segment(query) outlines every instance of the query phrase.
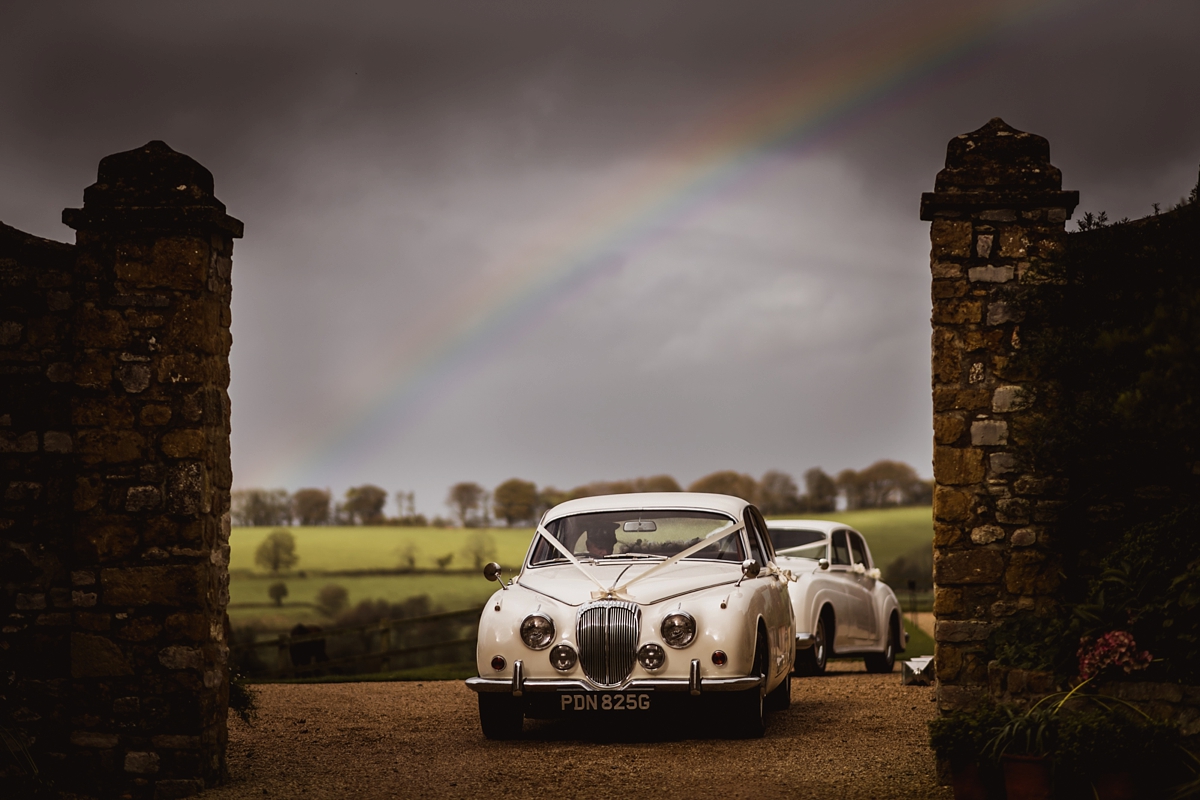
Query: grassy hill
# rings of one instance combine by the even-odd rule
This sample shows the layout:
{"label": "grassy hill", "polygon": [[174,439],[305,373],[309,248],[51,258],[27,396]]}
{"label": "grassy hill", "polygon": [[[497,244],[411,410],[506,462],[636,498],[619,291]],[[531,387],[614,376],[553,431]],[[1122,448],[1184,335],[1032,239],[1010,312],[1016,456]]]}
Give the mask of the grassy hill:
{"label": "grassy hill", "polygon": [[866,539],[876,565],[883,569],[896,558],[920,547],[931,547],[933,534],[932,508],[928,506],[836,512],[826,514],[814,514],[794,515],[786,518],[792,519],[799,518],[834,520],[845,524],[861,532]]}
{"label": "grassy hill", "polygon": [[[312,604],[321,588],[332,583],[347,589],[351,606],[365,600],[384,600],[395,604],[417,595],[428,595],[435,609],[453,610],[482,604],[497,587],[483,578],[462,551],[466,542],[481,529],[449,529],[389,527],[291,527],[299,560],[289,576],[272,576],[254,564],[255,551],[264,538],[278,527],[238,527],[231,532],[231,617],[235,625],[254,624],[274,630],[286,630],[298,622],[326,622]],[[866,537],[875,561],[882,568],[898,556],[932,543],[932,515],[930,507],[918,507],[806,515],[810,518],[834,519],[861,531]],[[495,543],[497,560],[506,567],[505,576],[512,576],[522,562],[533,535],[533,529],[493,529],[485,530]],[[332,575],[327,573],[395,569],[402,565],[402,553],[411,546],[421,575]],[[280,579],[288,586],[288,595],[282,607],[263,607],[270,602],[266,587]],[[438,571],[435,559],[454,554],[446,572]]]}
{"label": "grassy hill", "polygon": [[286,526],[282,527],[234,527],[231,533],[231,571],[262,571],[253,563],[257,546],[274,530],[289,530],[295,538],[299,561],[292,571],[324,572],[399,568],[402,564],[402,553],[409,546],[413,546],[417,569],[437,569],[435,559],[449,555],[455,556],[448,566],[451,570],[474,568],[461,552],[470,537],[481,531],[493,537],[497,552],[496,560],[507,568],[521,564],[533,536],[533,529],[455,529],[378,526],[328,527]]}

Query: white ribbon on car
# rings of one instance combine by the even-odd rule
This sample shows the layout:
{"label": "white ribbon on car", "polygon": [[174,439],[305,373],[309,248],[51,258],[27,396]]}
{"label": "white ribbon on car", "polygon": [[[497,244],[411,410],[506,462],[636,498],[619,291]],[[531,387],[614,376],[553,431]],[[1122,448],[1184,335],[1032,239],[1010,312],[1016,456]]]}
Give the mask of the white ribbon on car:
{"label": "white ribbon on car", "polygon": [[635,582],[646,578],[685,558],[710,546],[730,535],[742,530],[744,527],[744,523],[734,523],[727,527],[711,532],[696,544],[655,565],[644,572],[632,578],[620,586],[613,589],[614,593],[624,591]]}
{"label": "white ribbon on car", "polygon": [[600,588],[600,592],[592,592],[593,599],[614,599],[629,600],[622,593],[626,591],[630,585],[660,571],[669,566],[712,545],[728,536],[741,531],[744,527],[744,523],[732,523],[730,526],[711,532],[694,545],[655,565],[621,585],[607,588],[594,575],[584,568],[581,562],[554,536],[542,525],[538,526],[537,533],[543,536],[577,568]]}
{"label": "white ribbon on car", "polygon": [[598,586],[601,591],[607,596],[611,596],[611,591],[589,571],[584,568],[582,564],[569,549],[547,530],[543,525],[539,524],[537,528],[537,533],[542,536],[555,548],[566,557],[571,564],[572,564],[594,583]]}

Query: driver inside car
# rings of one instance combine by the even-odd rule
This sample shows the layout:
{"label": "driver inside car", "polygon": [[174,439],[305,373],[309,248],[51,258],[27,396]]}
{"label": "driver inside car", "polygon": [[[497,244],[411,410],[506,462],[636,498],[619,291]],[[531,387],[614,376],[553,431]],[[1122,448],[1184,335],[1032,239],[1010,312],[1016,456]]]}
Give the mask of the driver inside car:
{"label": "driver inside car", "polygon": [[586,550],[594,558],[601,558],[613,554],[617,546],[615,530],[598,530],[586,532]]}

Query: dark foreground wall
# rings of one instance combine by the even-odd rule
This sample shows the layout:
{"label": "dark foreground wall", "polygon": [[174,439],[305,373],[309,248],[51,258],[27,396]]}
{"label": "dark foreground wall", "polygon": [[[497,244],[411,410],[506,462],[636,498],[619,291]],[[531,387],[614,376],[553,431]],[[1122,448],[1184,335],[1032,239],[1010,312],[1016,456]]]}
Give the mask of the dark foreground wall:
{"label": "dark foreground wall", "polygon": [[[213,195],[213,176],[198,163],[157,141],[104,159],[81,209],[65,209],[63,221],[77,232],[75,246],[41,240],[0,225],[0,726],[27,750],[38,770],[38,781],[85,795],[186,796],[218,781],[225,772],[227,682],[225,629],[230,489],[228,372],[232,242],[243,230]],[[31,782],[32,767],[18,758],[0,761],[0,783]]]}

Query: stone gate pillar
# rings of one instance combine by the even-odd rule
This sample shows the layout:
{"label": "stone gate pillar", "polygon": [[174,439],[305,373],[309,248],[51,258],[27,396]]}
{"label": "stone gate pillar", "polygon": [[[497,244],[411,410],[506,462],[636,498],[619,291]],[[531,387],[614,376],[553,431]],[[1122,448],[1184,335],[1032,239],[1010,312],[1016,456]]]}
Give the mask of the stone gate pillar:
{"label": "stone gate pillar", "polygon": [[184,797],[218,781],[225,771],[227,677],[224,614],[227,602],[230,466],[228,401],[232,240],[242,234],[242,226],[214,196],[210,171],[158,141],[101,160],[97,182],[85,190],[83,209],[65,209],[62,220],[76,231],[72,364],[61,365],[61,376],[74,384],[71,418],[75,460],[70,664],[73,692],[66,774],[59,781],[85,794]]}
{"label": "stone gate pillar", "polygon": [[986,639],[996,622],[1016,612],[1047,612],[1058,574],[1047,547],[1057,506],[1043,479],[1027,472],[1013,452],[1040,400],[1033,376],[1019,373],[1012,358],[1021,345],[1021,314],[1014,295],[1022,283],[1041,279],[1062,251],[1066,222],[1078,201],[1078,192],[1061,190],[1061,172],[1050,163],[1047,139],[1013,129],[997,117],[981,128],[949,141],[945,168],[936,176],[935,191],[922,195],[921,220],[932,221],[932,372],[934,419],[934,564],[938,700],[943,712],[968,704],[987,691]]}

